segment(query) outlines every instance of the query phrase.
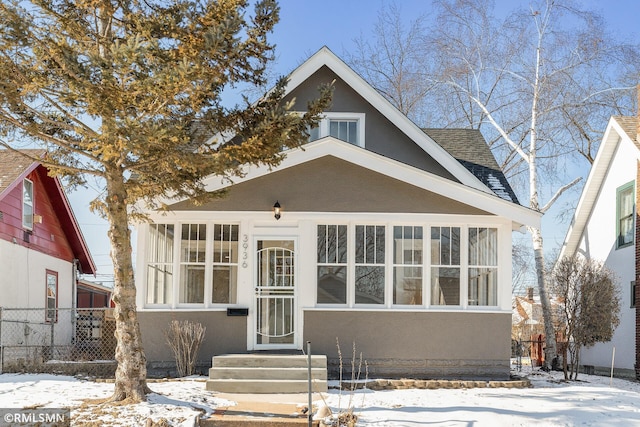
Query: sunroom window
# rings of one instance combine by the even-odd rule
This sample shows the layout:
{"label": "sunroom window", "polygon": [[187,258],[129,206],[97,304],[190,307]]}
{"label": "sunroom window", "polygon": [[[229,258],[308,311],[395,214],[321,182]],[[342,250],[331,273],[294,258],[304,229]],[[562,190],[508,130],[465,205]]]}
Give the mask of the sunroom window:
{"label": "sunroom window", "polygon": [[180,292],[179,303],[204,303],[205,274],[206,236],[206,224],[183,224],[182,227],[180,253]]}
{"label": "sunroom window", "polygon": [[148,232],[147,265],[147,289],[146,300],[147,304],[170,304],[172,301],[173,263],[174,239],[174,225],[170,224],[150,224]]}
{"label": "sunroom window", "polygon": [[[317,225],[317,304],[346,304],[352,307],[371,306],[404,309],[451,306],[456,309],[498,306],[499,280],[498,227],[403,225]],[[391,232],[387,233],[387,227],[391,227]]]}
{"label": "sunroom window", "polygon": [[497,229],[493,228],[477,228],[473,227],[469,229],[469,239],[468,302],[469,305],[487,306],[497,306],[497,277],[498,273],[497,264]]}
{"label": "sunroom window", "polygon": [[431,305],[460,305],[460,227],[431,227]]}
{"label": "sunroom window", "polygon": [[213,251],[213,268],[212,303],[236,303],[236,291],[238,260],[238,225],[226,225],[214,224]]}
{"label": "sunroom window", "polygon": [[385,227],[373,225],[356,225],[355,230],[355,304],[385,304]]}
{"label": "sunroom window", "polygon": [[394,249],[393,286],[393,304],[402,305],[423,305],[422,290],[422,282],[423,244],[422,227],[404,226],[394,226]]}
{"label": "sunroom window", "polygon": [[347,225],[318,225],[317,230],[317,304],[346,304],[347,300]]}

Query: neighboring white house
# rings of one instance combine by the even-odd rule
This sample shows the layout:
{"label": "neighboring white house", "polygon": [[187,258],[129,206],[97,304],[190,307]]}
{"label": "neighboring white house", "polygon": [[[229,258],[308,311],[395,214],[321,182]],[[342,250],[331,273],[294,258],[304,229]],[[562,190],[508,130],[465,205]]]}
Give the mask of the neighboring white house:
{"label": "neighboring white house", "polygon": [[167,212],[147,212],[153,223],[138,226],[137,265],[138,312],[145,350],[152,367],[173,360],[161,331],[174,319],[196,320],[207,326],[207,337],[200,353],[205,364],[213,355],[264,350],[299,351],[310,340],[315,354],[327,354],[330,369],[338,366],[337,338],[347,354],[354,343],[367,361],[371,375],[384,376],[509,378],[511,314],[511,231],[539,224],[540,214],[520,205],[479,131],[467,129],[420,129],[329,50],[324,47],[290,74],[285,102],[295,102],[295,109],[302,112],[321,84],[334,82],[333,103],[303,149],[291,149],[278,167],[251,167],[232,185],[215,175],[204,180],[208,190],[230,189],[226,197],[198,206],[187,200],[169,200]]}
{"label": "neighboring white house", "polygon": [[638,329],[638,315],[636,307],[637,291],[635,287],[638,271],[638,225],[636,208],[638,199],[638,165],[640,161],[640,144],[638,140],[638,118],[617,116],[611,118],[606,129],[597,155],[587,179],[559,257],[578,254],[603,262],[615,272],[619,281],[621,302],[620,322],[611,342],[597,344],[581,351],[581,364],[610,369],[614,347],[615,349],[615,368],[622,373],[632,374],[640,365],[637,337]]}

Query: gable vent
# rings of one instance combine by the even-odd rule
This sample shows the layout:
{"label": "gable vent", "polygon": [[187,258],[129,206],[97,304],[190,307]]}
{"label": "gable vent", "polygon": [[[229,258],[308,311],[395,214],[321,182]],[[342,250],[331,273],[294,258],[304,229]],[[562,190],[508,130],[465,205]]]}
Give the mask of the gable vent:
{"label": "gable vent", "polygon": [[4,212],[0,211],[0,221],[3,221],[3,213]]}

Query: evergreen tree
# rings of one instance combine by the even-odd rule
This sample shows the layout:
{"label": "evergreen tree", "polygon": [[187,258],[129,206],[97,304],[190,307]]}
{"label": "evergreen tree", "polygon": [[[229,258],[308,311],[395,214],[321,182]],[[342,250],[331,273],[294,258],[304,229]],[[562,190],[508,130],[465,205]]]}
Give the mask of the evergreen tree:
{"label": "evergreen tree", "polygon": [[129,224],[137,204],[161,197],[191,197],[199,201],[207,196],[200,179],[213,173],[228,178],[240,175],[245,164],[276,164],[282,159],[282,148],[297,146],[305,140],[308,126],[317,121],[320,112],[328,106],[331,88],[324,87],[304,115],[289,114],[282,102],[286,80],[281,78],[274,88],[254,104],[244,101],[242,106],[224,107],[221,97],[222,92],[243,85],[262,87],[266,82],[266,69],[273,56],[274,47],[266,40],[280,16],[276,0],[258,0],[252,13],[247,0],[179,0],[157,1],[119,0],[2,0],[0,10],[0,145],[10,149],[24,142],[36,143],[46,149],[45,157],[37,160],[51,168],[53,174],[69,177],[72,184],[83,184],[88,176],[96,177],[105,185],[103,196],[91,204],[108,219],[114,274],[114,293],[118,363],[113,400],[141,401],[149,391],[146,382],[146,363],[135,306],[135,291]]}

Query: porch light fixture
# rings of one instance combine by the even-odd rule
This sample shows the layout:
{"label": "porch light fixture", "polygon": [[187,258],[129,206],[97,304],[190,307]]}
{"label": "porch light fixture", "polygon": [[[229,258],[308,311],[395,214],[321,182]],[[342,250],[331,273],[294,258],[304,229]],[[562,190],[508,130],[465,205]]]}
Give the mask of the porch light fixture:
{"label": "porch light fixture", "polygon": [[273,207],[274,216],[276,220],[279,220],[281,217],[281,206],[279,203],[279,201],[276,201]]}

